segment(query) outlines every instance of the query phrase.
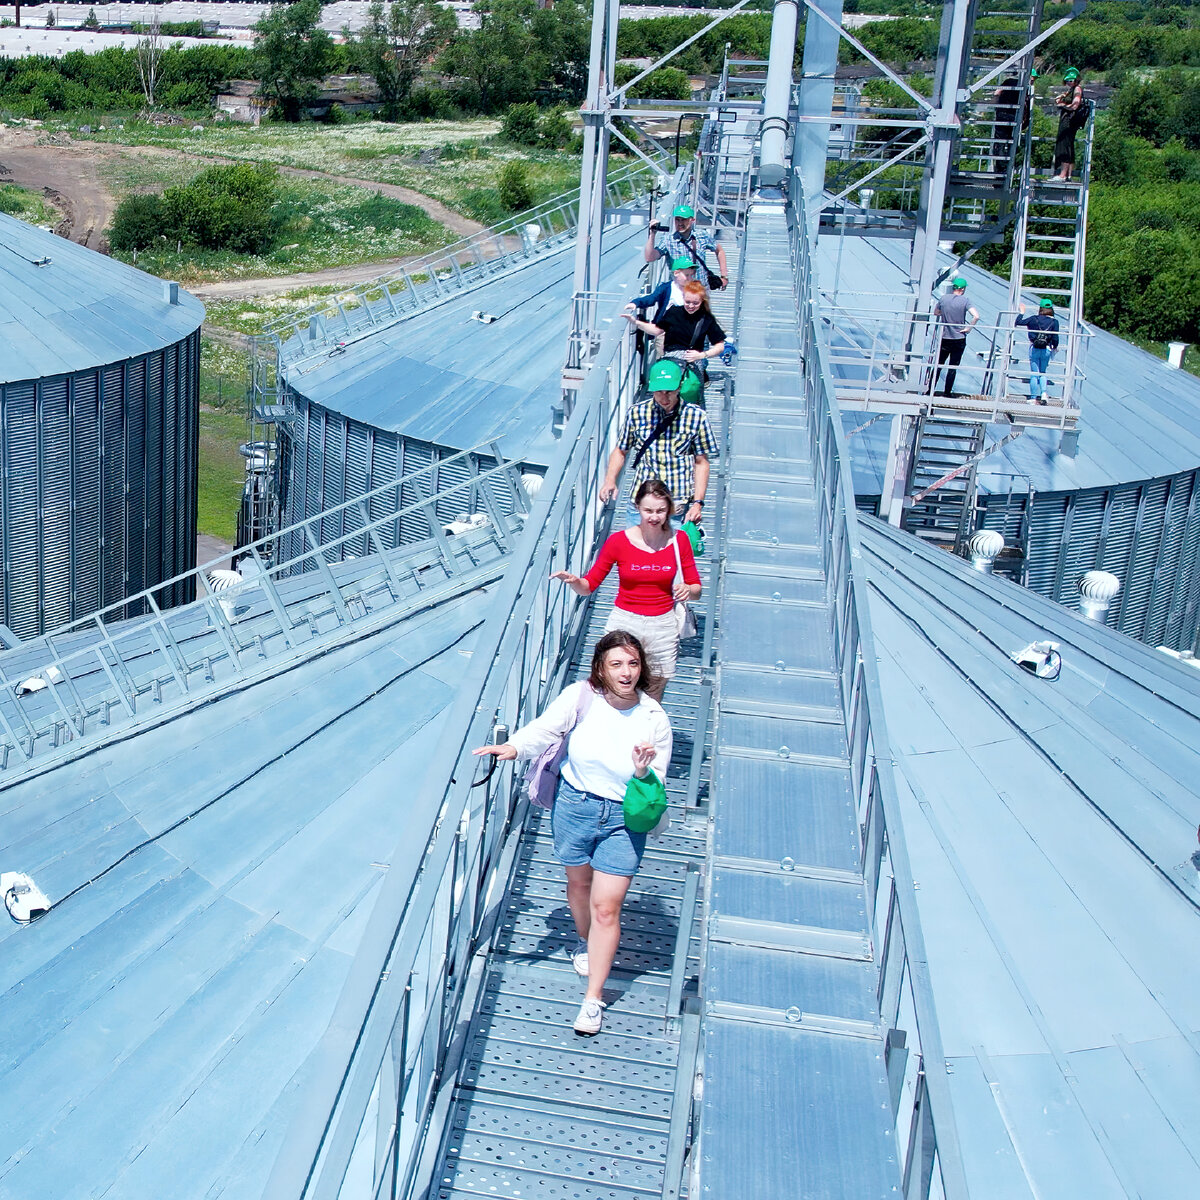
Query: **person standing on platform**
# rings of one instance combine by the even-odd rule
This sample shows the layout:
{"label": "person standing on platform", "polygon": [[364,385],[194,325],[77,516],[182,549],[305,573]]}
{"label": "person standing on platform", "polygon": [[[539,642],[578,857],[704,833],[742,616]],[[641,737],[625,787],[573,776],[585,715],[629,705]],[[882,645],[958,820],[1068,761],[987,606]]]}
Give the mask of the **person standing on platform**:
{"label": "person standing on platform", "polygon": [[995,103],[991,169],[996,172],[1004,173],[1013,150],[1018,106],[1021,100],[1021,91],[1017,74],[1009,72],[992,95]]}
{"label": "person standing on platform", "polygon": [[[644,251],[645,262],[653,262],[664,256],[672,261],[681,257],[690,257],[698,266],[705,266],[708,286],[717,290],[724,289],[728,283],[728,272],[725,251],[710,234],[695,230],[695,214],[692,206],[680,205],[673,210],[673,230],[669,233],[656,223],[651,223]],[[715,253],[719,264],[719,275],[706,268],[704,257],[706,253]]]}
{"label": "person standing on platform", "polygon": [[[678,363],[663,359],[651,366],[647,386],[652,398],[632,406],[627,414],[616,446],[610,454],[600,492],[602,502],[616,499],[619,479],[628,457],[632,452],[633,490],[646,479],[660,479],[676,501],[675,514],[697,525],[701,522],[712,460],[717,454],[717,441],[705,411],[698,405],[680,403],[681,369]],[[641,524],[641,515],[635,507],[629,512],[629,524]]]}
{"label": "person standing on platform", "polygon": [[1056,173],[1052,178],[1058,182],[1070,182],[1076,159],[1076,133],[1086,123],[1088,111],[1084,99],[1080,72],[1075,67],[1069,67],[1064,74],[1064,90],[1054,99],[1059,111],[1059,123],[1054,152],[1054,169]]}
{"label": "person standing on platform", "polygon": [[1048,299],[1041,299],[1037,314],[1025,317],[1025,305],[1020,304],[1016,325],[1027,327],[1030,346],[1030,399],[1037,404],[1046,404],[1048,365],[1059,346],[1059,324],[1054,314],[1053,303]]}
{"label": "person standing on platform", "polygon": [[660,791],[659,804],[665,804],[665,778],[672,751],[672,733],[666,713],[647,693],[647,665],[638,639],[625,631],[606,633],[595,646],[589,678],[564,689],[543,714],[511,735],[509,742],[477,748],[476,756],[492,755],[503,761],[535,758],[561,739],[566,738],[566,755],[561,764],[551,820],[555,854],[566,870],[568,903],[578,940],[570,956],[576,973],[588,979],[586,994],[573,1026],[576,1033],[592,1037],[602,1030],[604,1006],[603,991],[620,941],[622,904],[643,856],[647,834],[627,827],[624,800],[634,780]]}
{"label": "person standing on platform", "polygon": [[948,398],[954,396],[955,369],[961,361],[965,350],[967,334],[979,320],[979,313],[965,295],[967,284],[966,279],[960,276],[952,280],[952,291],[939,298],[935,306],[934,314],[938,319],[939,348],[933,390],[937,394],[937,382],[942,366],[946,365],[944,387],[940,394]]}

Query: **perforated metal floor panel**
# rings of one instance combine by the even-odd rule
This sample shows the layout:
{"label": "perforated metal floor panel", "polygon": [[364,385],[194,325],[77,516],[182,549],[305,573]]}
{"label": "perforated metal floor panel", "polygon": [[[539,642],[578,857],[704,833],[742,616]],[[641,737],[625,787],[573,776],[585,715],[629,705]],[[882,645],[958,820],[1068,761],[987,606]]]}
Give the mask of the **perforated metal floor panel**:
{"label": "perforated metal floor panel", "polygon": [[[576,1035],[571,1027],[586,989],[567,957],[576,940],[566,901],[564,872],[553,853],[548,814],[531,813],[524,829],[472,1021],[431,1196],[444,1200],[483,1196],[533,1200],[620,1200],[663,1195],[665,1161],[680,1069],[687,1072],[683,1104],[690,1106],[692,1057],[680,1062],[680,1038],[666,1032],[670,979],[690,863],[704,864],[707,845],[707,763],[712,752],[711,693],[700,667],[705,615],[699,611],[700,634],[681,645],[678,671],[663,700],[673,728],[673,754],[665,782],[672,811],[669,830],[651,839],[622,911],[622,937],[607,989],[603,1032],[593,1039]],[[616,591],[615,573],[593,596],[584,656],[602,633]],[[691,925],[684,971],[685,986],[693,988],[699,971],[700,903],[683,916]],[[705,590],[715,587],[714,554],[697,559]],[[687,808],[694,753],[702,755],[695,808]],[[710,416],[720,433],[718,406],[710,404]]]}

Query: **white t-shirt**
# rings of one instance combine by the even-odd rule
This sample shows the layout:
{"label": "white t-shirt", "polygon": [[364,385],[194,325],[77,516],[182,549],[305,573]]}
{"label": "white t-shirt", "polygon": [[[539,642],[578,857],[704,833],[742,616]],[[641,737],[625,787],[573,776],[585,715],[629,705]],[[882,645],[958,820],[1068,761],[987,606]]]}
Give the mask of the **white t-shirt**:
{"label": "white t-shirt", "polygon": [[[672,746],[672,735],[667,715],[658,702],[640,693],[638,704],[627,710],[616,709],[601,695],[594,695],[583,718],[570,733],[561,774],[572,787],[617,801],[623,800],[628,782],[633,774],[632,748],[639,743],[654,743],[655,755],[651,768],[664,783]],[[542,715],[510,736],[522,759],[534,758],[566,732],[574,720],[581,689],[590,685],[583,681],[567,687],[546,709]]]}

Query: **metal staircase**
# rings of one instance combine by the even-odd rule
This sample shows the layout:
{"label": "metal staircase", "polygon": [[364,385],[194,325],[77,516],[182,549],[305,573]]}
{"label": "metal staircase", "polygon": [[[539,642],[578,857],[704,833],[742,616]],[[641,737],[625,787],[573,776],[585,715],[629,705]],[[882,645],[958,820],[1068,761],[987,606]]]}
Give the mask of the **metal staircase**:
{"label": "metal staircase", "polygon": [[953,551],[970,529],[977,463],[984,446],[985,426],[980,423],[969,423],[927,415],[918,422],[916,444],[906,493],[912,499],[904,514],[903,527],[925,540]]}
{"label": "metal staircase", "polygon": [[[1028,94],[1032,54],[983,87],[976,102],[965,110],[957,157],[948,183],[945,226],[981,230],[985,222],[991,226],[1007,224],[1013,208],[1022,160],[1023,122]],[[972,8],[968,51],[962,63],[961,86],[966,89],[985,77],[1038,35],[1041,26],[1043,0],[979,0]],[[996,93],[1007,85],[1010,93],[997,99]]]}

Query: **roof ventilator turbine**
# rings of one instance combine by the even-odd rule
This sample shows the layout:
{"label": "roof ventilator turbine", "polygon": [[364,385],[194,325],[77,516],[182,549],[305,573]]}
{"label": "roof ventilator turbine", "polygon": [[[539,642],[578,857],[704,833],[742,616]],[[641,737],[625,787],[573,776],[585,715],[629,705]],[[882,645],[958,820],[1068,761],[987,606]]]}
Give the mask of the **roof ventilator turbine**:
{"label": "roof ventilator turbine", "polygon": [[1003,536],[997,530],[981,529],[974,533],[968,540],[967,547],[971,568],[983,573],[992,574],[994,570],[995,560],[1004,547]]}
{"label": "roof ventilator turbine", "polygon": [[1080,596],[1080,611],[1087,619],[1103,624],[1106,619],[1111,602],[1121,587],[1119,578],[1108,572],[1100,570],[1092,570],[1083,574],[1078,581]]}

